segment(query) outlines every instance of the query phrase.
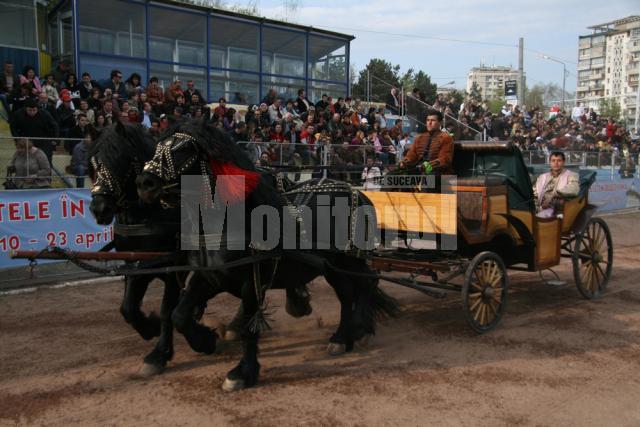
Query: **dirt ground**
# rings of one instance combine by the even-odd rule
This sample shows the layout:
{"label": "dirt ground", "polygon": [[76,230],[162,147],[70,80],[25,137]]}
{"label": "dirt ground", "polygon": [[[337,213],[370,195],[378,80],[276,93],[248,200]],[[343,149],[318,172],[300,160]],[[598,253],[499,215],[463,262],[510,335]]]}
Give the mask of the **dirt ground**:
{"label": "dirt ground", "polygon": [[[73,287],[42,289],[35,292],[0,296],[0,424],[59,425],[308,425],[315,426],[358,425],[640,425],[640,291],[639,287],[640,213],[604,217],[612,229],[615,245],[613,277],[602,300],[585,301],[574,287],[567,260],[557,272],[570,283],[562,288],[541,284],[536,274],[512,272],[510,300],[506,315],[496,330],[477,337],[464,322],[459,295],[450,295],[446,300],[434,300],[415,291],[384,283],[383,288],[402,302],[401,317],[383,321],[371,346],[339,357],[328,357],[324,348],[338,321],[338,304],[330,289],[319,278],[311,286],[314,314],[302,319],[292,319],[285,314],[283,292],[273,291],[269,300],[278,307],[273,330],[265,334],[261,342],[261,383],[255,388],[230,394],[221,391],[222,379],[241,357],[239,345],[231,343],[219,355],[203,356],[191,352],[180,335],[176,339],[176,355],[163,374],[150,379],[135,379],[143,356],[153,348],[124,323],[118,312],[123,283],[113,282]],[[204,321],[229,320],[238,301],[225,295],[210,303]],[[158,307],[161,286],[154,286],[144,306],[147,311]]]}

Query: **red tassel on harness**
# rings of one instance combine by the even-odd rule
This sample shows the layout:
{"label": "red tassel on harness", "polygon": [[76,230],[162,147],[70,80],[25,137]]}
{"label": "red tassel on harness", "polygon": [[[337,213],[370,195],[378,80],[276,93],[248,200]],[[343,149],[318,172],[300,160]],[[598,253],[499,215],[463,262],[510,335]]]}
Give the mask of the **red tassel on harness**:
{"label": "red tassel on harness", "polygon": [[[223,200],[231,204],[239,202],[243,200],[257,188],[259,181],[261,175],[257,172],[244,170],[230,163],[223,163],[210,158],[209,163],[212,171],[216,178],[216,190]],[[242,184],[244,180],[244,189]]]}

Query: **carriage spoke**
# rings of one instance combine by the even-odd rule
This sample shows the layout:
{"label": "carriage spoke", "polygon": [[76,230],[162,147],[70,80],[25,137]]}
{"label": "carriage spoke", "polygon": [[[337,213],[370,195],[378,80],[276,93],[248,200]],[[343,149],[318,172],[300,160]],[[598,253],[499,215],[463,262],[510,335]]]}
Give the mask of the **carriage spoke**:
{"label": "carriage spoke", "polygon": [[594,265],[591,265],[588,270],[589,277],[588,278],[588,284],[587,288],[593,293],[595,291],[594,286],[594,279],[595,272],[593,266]]}
{"label": "carriage spoke", "polygon": [[592,223],[591,243],[591,251],[594,252],[597,250],[596,244],[599,237],[599,229],[596,223]]}
{"label": "carriage spoke", "polygon": [[478,289],[482,289],[482,281],[476,268],[473,272],[473,274],[476,278],[477,284],[479,286],[476,286],[476,283],[475,285],[472,279],[471,284],[478,288]]}
{"label": "carriage spoke", "polygon": [[[482,303],[482,299],[480,298],[479,298],[470,306],[469,310],[472,312],[476,312],[476,308]],[[475,315],[474,316],[475,318]]]}
{"label": "carriage spoke", "polygon": [[479,298],[482,294],[482,292],[474,292],[476,293],[471,293],[469,294],[469,298]]}
{"label": "carriage spoke", "polygon": [[487,262],[483,262],[481,266],[481,284],[485,285],[488,274],[487,269]]}
{"label": "carriage spoke", "polygon": [[499,273],[495,279],[491,282],[491,286],[494,288],[498,288],[500,286],[498,286],[502,280],[503,278],[502,274]]}
{"label": "carriage spoke", "polygon": [[586,252],[588,251],[581,250],[579,253],[579,255],[581,258],[584,257],[591,258],[591,252]]}
{"label": "carriage spoke", "polygon": [[606,279],[606,275],[602,268],[598,263],[596,266],[597,271],[598,270],[602,277],[602,282],[599,282],[598,286],[600,289],[600,284]]}
{"label": "carriage spoke", "polygon": [[501,278],[501,273],[498,264],[494,262],[494,272],[492,276],[492,287],[493,285],[493,284],[496,280]]}
{"label": "carriage spoke", "polygon": [[498,314],[496,306],[495,308],[492,300],[488,304],[489,307],[493,313],[493,316],[492,321],[493,319],[493,318],[497,317]]}
{"label": "carriage spoke", "polygon": [[580,267],[580,284],[581,282],[582,286],[586,286],[588,284],[586,283],[588,271],[588,265],[584,264]]}
{"label": "carriage spoke", "polygon": [[480,299],[475,305],[474,303],[474,307],[470,308],[470,310],[473,314],[475,321],[479,322],[479,316],[482,306],[480,305],[481,301]]}
{"label": "carriage spoke", "polygon": [[589,225],[585,230],[585,235],[584,235],[582,240],[585,247],[585,248],[591,252],[592,250],[591,245],[590,247],[591,236],[590,232],[591,228],[591,225]]}
{"label": "carriage spoke", "polygon": [[487,306],[486,304],[482,304],[480,307],[480,319],[479,321],[481,325],[484,325],[485,323],[485,318],[487,311]]}
{"label": "carriage spoke", "polygon": [[591,243],[591,250],[594,251],[596,250],[595,245],[595,243],[598,237],[598,228],[595,222],[591,224],[591,239],[590,237]]}

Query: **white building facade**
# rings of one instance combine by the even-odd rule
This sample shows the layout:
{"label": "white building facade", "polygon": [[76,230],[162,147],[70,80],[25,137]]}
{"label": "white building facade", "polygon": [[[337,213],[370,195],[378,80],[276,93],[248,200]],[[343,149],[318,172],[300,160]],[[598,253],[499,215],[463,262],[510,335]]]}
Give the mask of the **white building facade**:
{"label": "white building facade", "polygon": [[579,36],[579,52],[577,94],[577,106],[593,107],[596,112],[603,99],[613,99],[620,105],[622,120],[630,127],[635,121],[638,93],[638,79],[640,68],[640,16],[630,16],[618,20],[589,27],[593,34]]}
{"label": "white building facade", "polygon": [[502,66],[495,66],[489,67],[481,65],[481,66],[472,68],[468,74],[466,91],[470,92],[474,81],[480,90],[483,100],[500,99],[504,98],[505,92],[505,82],[509,80],[514,80],[518,81],[518,70],[510,67]]}

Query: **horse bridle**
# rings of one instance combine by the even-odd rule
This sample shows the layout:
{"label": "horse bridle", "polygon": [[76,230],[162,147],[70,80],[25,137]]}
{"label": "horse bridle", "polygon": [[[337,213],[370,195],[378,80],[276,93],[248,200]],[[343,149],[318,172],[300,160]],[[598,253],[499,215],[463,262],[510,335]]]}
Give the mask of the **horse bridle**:
{"label": "horse bridle", "polygon": [[[201,152],[195,142],[197,141],[190,135],[181,132],[177,132],[158,144],[153,158],[144,165],[143,171],[151,174],[161,179],[166,184],[162,186],[163,194],[167,190],[178,185],[177,180],[197,162]],[[194,149],[194,154],[185,161],[180,168],[176,170],[173,159],[172,153],[178,150],[187,144],[191,144]],[[211,185],[212,175],[209,167],[207,163],[204,159],[200,159],[200,169],[204,184],[205,194],[211,194]],[[176,206],[161,199],[161,203],[164,208],[171,208]],[[211,197],[207,197],[208,204],[212,204]]]}
{"label": "horse bridle", "polygon": [[[91,192],[92,196],[103,195],[113,196],[116,200],[116,205],[120,207],[126,207],[126,195],[119,181],[102,162],[97,160],[95,156],[93,156],[90,161],[95,173],[95,177]],[[132,173],[139,174],[141,170],[141,163],[135,156],[125,177],[125,182]]]}

